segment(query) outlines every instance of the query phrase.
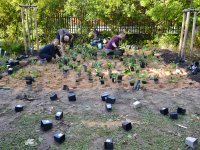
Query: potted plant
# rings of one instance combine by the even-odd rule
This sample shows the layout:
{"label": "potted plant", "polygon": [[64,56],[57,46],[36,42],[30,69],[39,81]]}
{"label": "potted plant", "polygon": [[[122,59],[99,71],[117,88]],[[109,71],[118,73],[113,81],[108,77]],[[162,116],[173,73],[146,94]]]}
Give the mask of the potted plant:
{"label": "potted plant", "polygon": [[118,76],[118,73],[112,73],[112,82],[115,83]]}
{"label": "potted plant", "polygon": [[157,84],[159,80],[159,76],[158,75],[154,75],[153,78],[154,82]]}
{"label": "potted plant", "polygon": [[143,73],[139,73],[139,78],[142,82],[143,84],[147,84],[147,72],[141,72]]}
{"label": "potted plant", "polygon": [[102,78],[98,78],[100,79],[100,83],[103,84],[105,83],[105,78],[104,77],[100,77]]}
{"label": "potted plant", "polygon": [[113,67],[114,69],[114,64],[110,63],[107,63],[108,74],[110,78],[111,77],[112,71]]}
{"label": "potted plant", "polygon": [[117,82],[120,83],[122,82],[122,79],[123,77],[120,73],[117,78]]}

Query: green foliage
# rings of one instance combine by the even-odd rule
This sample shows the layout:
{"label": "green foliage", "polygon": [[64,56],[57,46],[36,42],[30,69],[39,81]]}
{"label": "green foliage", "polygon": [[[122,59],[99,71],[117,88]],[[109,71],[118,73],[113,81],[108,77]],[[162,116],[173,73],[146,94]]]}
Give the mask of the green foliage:
{"label": "green foliage", "polygon": [[18,41],[12,41],[14,42],[6,41],[0,41],[0,48],[4,49],[7,53],[8,54],[16,53],[17,54],[24,51],[24,47],[23,44]]}

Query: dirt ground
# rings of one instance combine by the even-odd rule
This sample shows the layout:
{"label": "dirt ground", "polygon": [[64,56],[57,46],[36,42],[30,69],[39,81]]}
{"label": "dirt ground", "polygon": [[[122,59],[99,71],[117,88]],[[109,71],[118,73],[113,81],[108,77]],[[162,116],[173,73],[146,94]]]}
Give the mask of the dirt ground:
{"label": "dirt ground", "polygon": [[[200,138],[200,121],[199,117],[200,113],[200,83],[195,81],[188,77],[187,72],[184,68],[180,68],[181,72],[179,75],[179,80],[175,83],[168,83],[169,74],[173,74],[174,70],[166,70],[167,65],[163,64],[156,68],[149,67],[147,68],[150,73],[155,73],[159,74],[160,79],[158,84],[154,84],[153,80],[148,80],[147,84],[141,84],[141,90],[137,91],[133,90],[128,81],[128,77],[124,75],[122,83],[112,83],[108,77],[104,85],[101,85],[96,76],[92,83],[87,80],[85,73],[82,73],[80,83],[75,83],[75,73],[71,69],[66,79],[63,76],[62,71],[58,68],[56,64],[46,64],[46,66],[32,65],[27,66],[27,68],[38,70],[41,74],[33,84],[32,90],[25,85],[25,81],[7,76],[0,80],[0,85],[10,87],[10,90],[0,90],[0,135],[3,135],[11,131],[16,129],[16,121],[24,115],[53,114],[58,110],[62,110],[64,115],[75,115],[82,116],[79,120],[81,125],[89,127],[105,127],[109,129],[115,128],[120,126],[122,121],[129,120],[135,125],[142,126],[143,122],[139,119],[142,113],[148,111],[160,116],[159,112],[159,108],[164,107],[168,107],[170,111],[175,111],[177,107],[182,107],[186,109],[188,116],[195,116],[196,121],[199,122],[194,131],[189,132],[194,136]],[[49,149],[59,149],[59,146],[54,147],[55,143],[52,137],[53,133],[58,129],[68,134],[68,130],[74,123],[65,121],[56,122],[54,128],[49,132],[42,132],[39,127],[39,121],[32,129],[37,135],[43,139],[32,149],[38,149],[42,150]],[[116,97],[116,102],[113,106],[113,110],[112,115],[116,115],[117,119],[105,122],[100,120],[95,120],[95,117],[101,117],[109,114],[105,109],[105,102],[102,101],[100,96],[104,91]],[[91,140],[87,149],[95,150],[98,149],[102,149],[102,144],[105,137],[101,137]],[[62,90],[63,85],[68,85],[70,89],[76,93],[77,102],[68,102],[68,92]],[[14,108],[18,104],[24,105],[24,111],[21,113],[15,113]],[[133,103],[137,100],[142,103],[142,108],[139,110],[133,108]],[[51,101],[49,97],[52,92],[58,93],[58,101]],[[0,136],[1,141],[6,141],[5,137]],[[139,143],[144,146],[145,144],[140,139]],[[146,149],[139,146],[135,148],[141,149]],[[174,149],[179,149],[178,144]],[[125,149],[130,149],[128,144]],[[120,66],[120,61],[116,64]],[[67,135],[67,140],[71,137]],[[166,133],[166,131],[162,131],[161,133]],[[83,114],[88,114],[88,116],[82,115]],[[92,119],[88,119],[89,115]],[[23,132],[23,128],[19,134]],[[19,142],[26,142],[23,140]],[[45,118],[39,118],[40,120]],[[20,147],[14,147],[17,149]],[[105,74],[107,73],[105,69]]]}

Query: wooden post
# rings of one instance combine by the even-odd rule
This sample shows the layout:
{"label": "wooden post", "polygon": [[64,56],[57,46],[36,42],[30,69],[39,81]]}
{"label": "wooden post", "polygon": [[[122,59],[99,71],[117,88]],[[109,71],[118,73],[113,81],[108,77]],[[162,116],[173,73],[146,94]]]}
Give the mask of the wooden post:
{"label": "wooden post", "polygon": [[181,58],[182,42],[183,43],[184,30],[185,24],[186,14],[184,11],[183,14],[182,25],[180,37],[179,48],[179,58]]}
{"label": "wooden post", "polygon": [[34,7],[34,16],[35,26],[36,34],[36,38],[37,50],[39,50],[39,46],[38,37],[38,33],[37,24],[37,20],[36,15],[37,9],[38,8]]}
{"label": "wooden post", "polygon": [[24,41],[25,52],[27,55],[27,45],[26,36],[24,22],[24,9],[25,8],[21,7],[21,11],[22,23],[22,28]]}
{"label": "wooden post", "polygon": [[192,35],[191,39],[190,52],[190,58],[192,55],[193,51],[193,47],[195,32],[196,23],[197,17],[197,11],[195,11],[194,14],[193,22]]}
{"label": "wooden post", "polygon": [[31,47],[30,43],[31,45],[30,38],[30,32],[29,23],[28,12],[28,8],[26,8],[26,20],[27,24],[28,36],[28,42],[29,46],[28,44],[29,48],[28,46],[29,49]]}
{"label": "wooden post", "polygon": [[186,25],[184,37],[183,42],[181,53],[181,61],[185,61],[185,48],[187,37],[189,26],[190,12],[189,10],[187,13],[186,21]]}

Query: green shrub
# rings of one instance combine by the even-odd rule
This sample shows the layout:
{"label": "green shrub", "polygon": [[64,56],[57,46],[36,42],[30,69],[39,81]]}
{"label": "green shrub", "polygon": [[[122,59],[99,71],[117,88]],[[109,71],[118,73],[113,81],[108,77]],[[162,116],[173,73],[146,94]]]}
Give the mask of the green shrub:
{"label": "green shrub", "polygon": [[7,51],[7,54],[11,54],[16,53],[14,54],[19,54],[19,53],[24,51],[24,47],[23,43],[17,41],[13,42],[4,41],[0,41],[0,48],[1,48],[6,51]]}

